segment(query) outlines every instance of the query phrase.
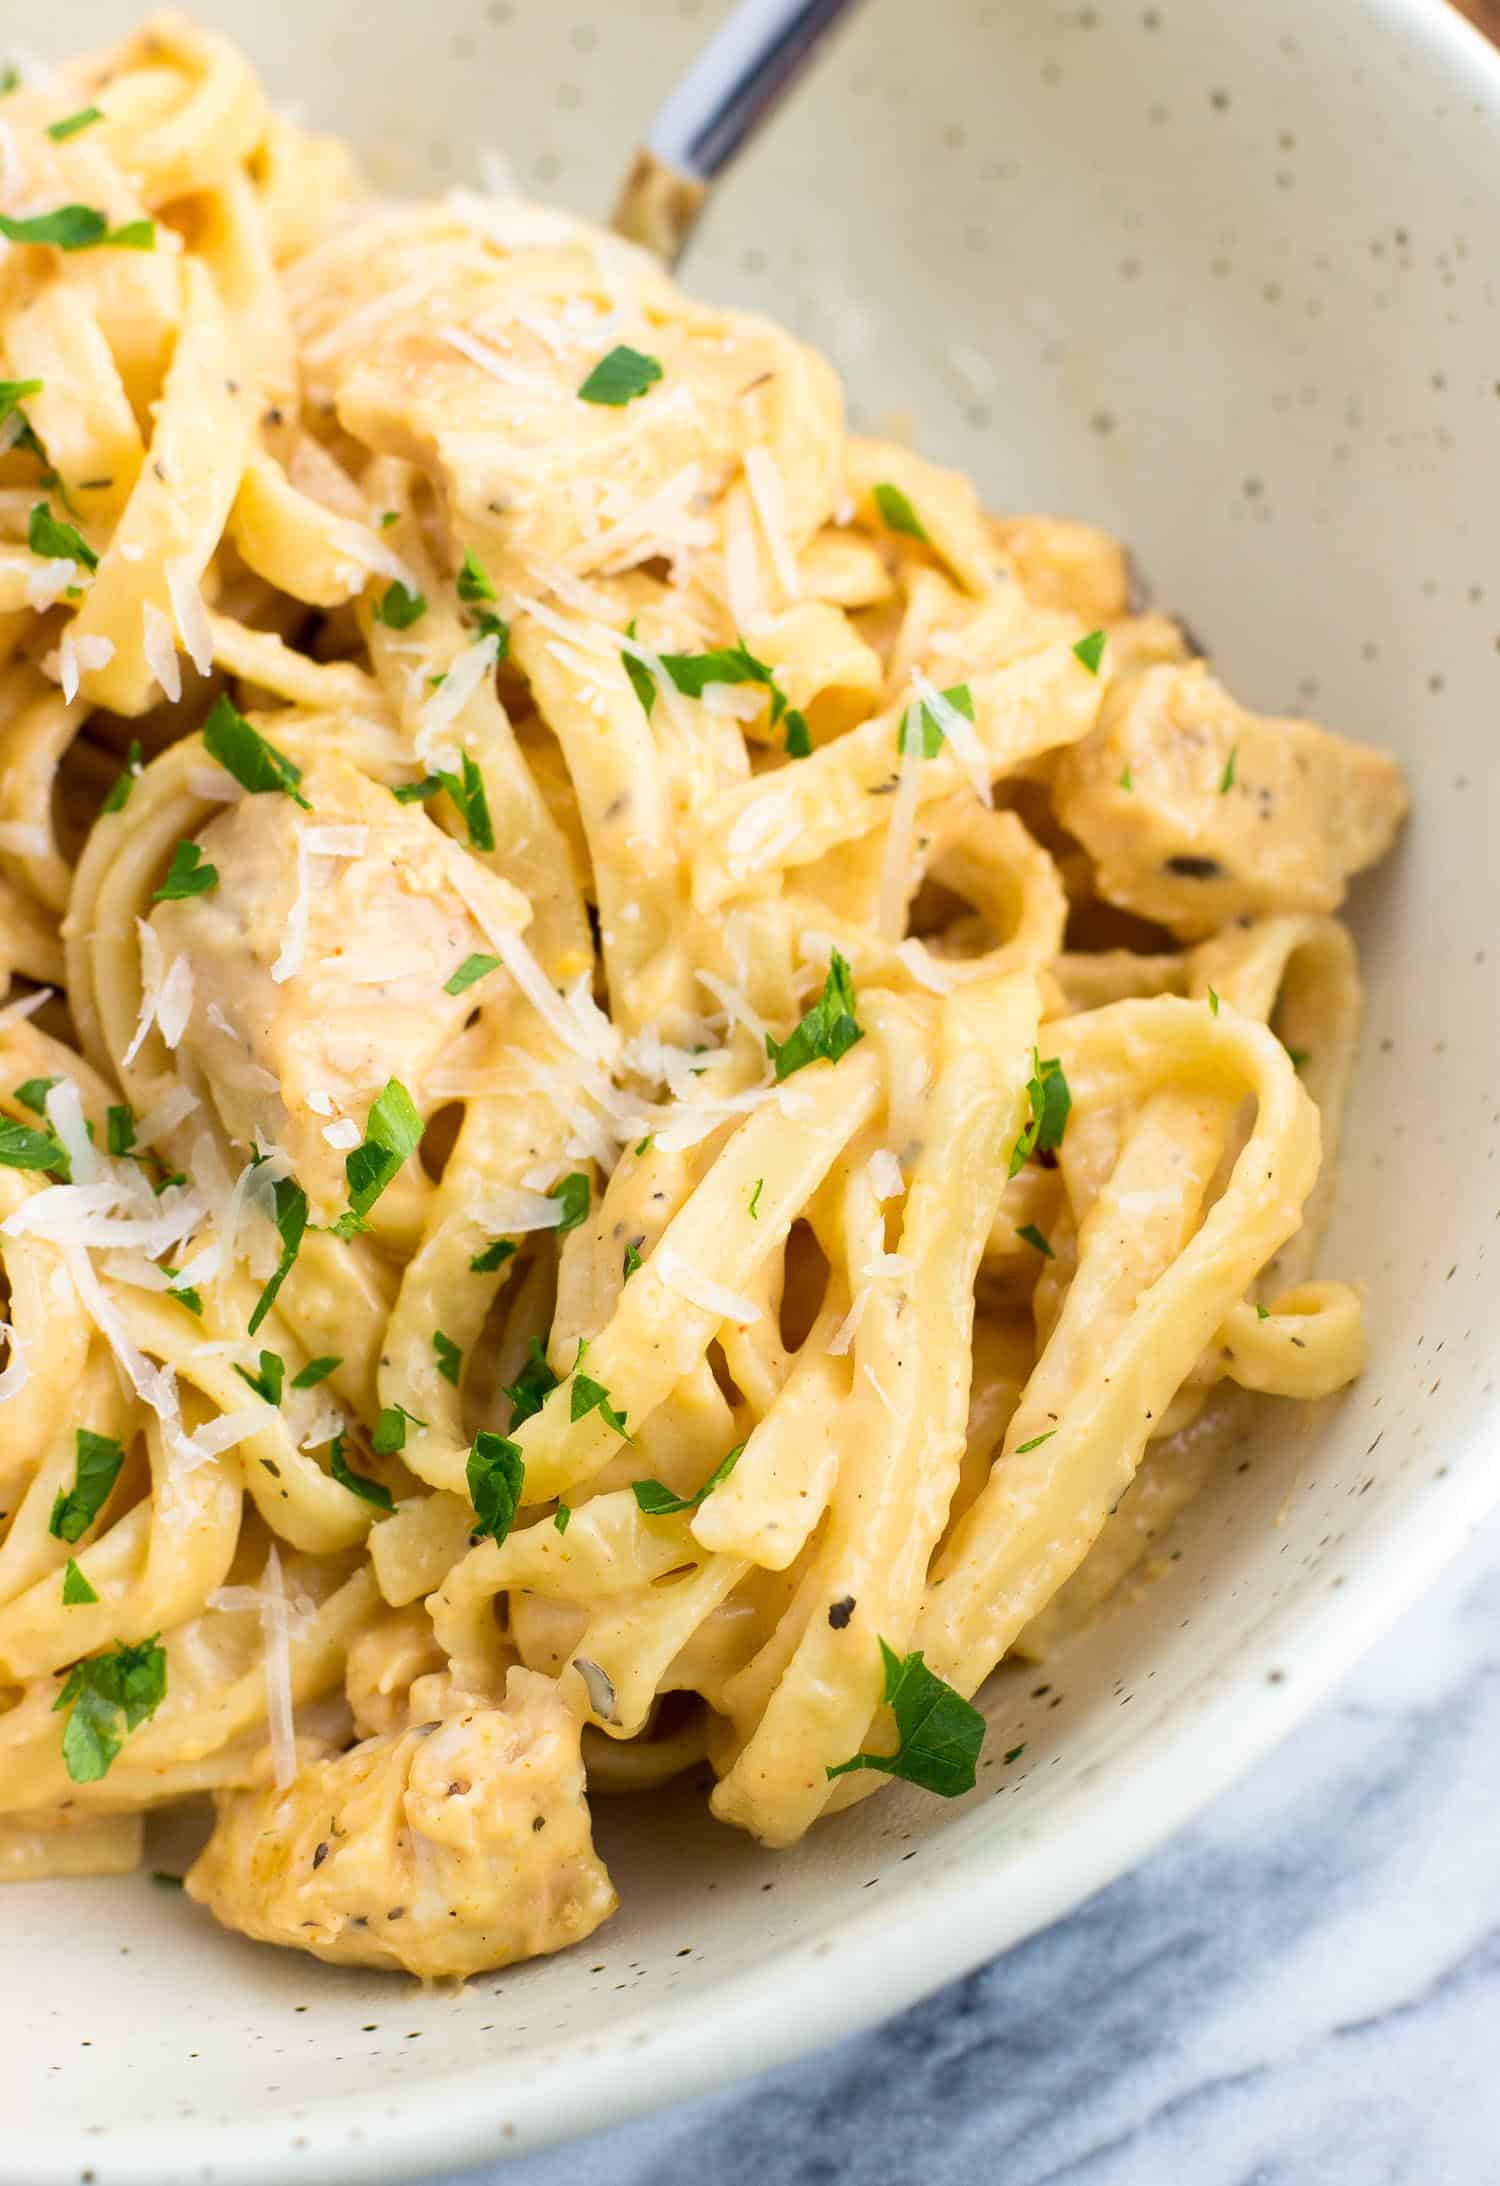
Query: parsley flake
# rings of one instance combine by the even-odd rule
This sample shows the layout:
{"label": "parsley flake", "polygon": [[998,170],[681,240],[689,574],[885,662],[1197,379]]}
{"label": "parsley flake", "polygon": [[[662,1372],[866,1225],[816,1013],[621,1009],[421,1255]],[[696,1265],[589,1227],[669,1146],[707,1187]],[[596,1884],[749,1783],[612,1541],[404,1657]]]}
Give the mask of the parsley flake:
{"label": "parsley flake", "polygon": [[758,1206],[763,1190],[764,1178],[757,1179],[757,1180],[748,1205],[748,1212],[752,1220],[758,1220]]}
{"label": "parsley flake", "polygon": [[475,1513],[475,1533],[502,1543],[510,1531],[520,1505],[524,1479],[524,1457],[517,1444],[494,1432],[483,1430],[476,1436],[466,1464],[466,1480]]}
{"label": "parsley flake", "polygon": [[487,1273],[496,1271],[517,1252],[517,1247],[513,1241],[502,1238],[495,1241],[470,1260],[469,1266],[470,1272]]}
{"label": "parsley flake", "polygon": [[77,204],[68,204],[29,219],[16,219],[0,214],[0,234],[12,242],[52,245],[68,253],[104,244],[109,231],[106,216],[95,208]]}
{"label": "parsley flake", "polygon": [[1099,673],[1106,642],[1105,632],[1101,629],[1096,629],[1074,643],[1072,650],[1074,655],[1089,673],[1096,677]]}
{"label": "parsley flake", "polygon": [[1008,1176],[1013,1179],[1033,1153],[1045,1155],[1053,1153],[1062,1142],[1072,1105],[1071,1092],[1059,1058],[1042,1059],[1033,1047],[1033,1073],[1027,1084],[1030,1119],[1017,1138],[1009,1160]]}
{"label": "parsley flake", "polygon": [[798,709],[788,708],[785,718],[785,732],[784,749],[787,757],[793,759],[803,759],[810,756],[813,748],[809,728],[804,714]]}
{"label": "parsley flake", "polygon": [[1024,1242],[1031,1246],[1049,1260],[1056,1258],[1054,1252],[1046,1236],[1033,1224],[1028,1224],[1018,1227],[1015,1234]]}
{"label": "parsley flake", "polygon": [[166,877],[160,888],[154,891],[152,901],[159,902],[184,900],[216,890],[219,880],[218,868],[211,863],[204,862],[202,849],[196,841],[180,840],[174,849]]}
{"label": "parsley flake", "polygon": [[981,1713],[927,1667],[921,1649],[901,1659],[882,1638],[880,1643],[885,1675],[884,1700],[895,1716],[899,1742],[895,1755],[858,1754],[825,1770],[829,1780],[858,1770],[873,1769],[901,1778],[945,1797],[956,1797],[975,1787],[976,1764],[987,1726]]}
{"label": "parsley flake", "polygon": [[368,1213],[419,1144],[425,1127],[411,1097],[400,1081],[391,1078],[368,1112],[365,1139],[347,1155],[345,1164],[350,1207],[334,1226],[337,1234],[348,1237],[363,1227]]}
{"label": "parsley flake", "polygon": [[52,1088],[63,1082],[58,1076],[30,1078],[15,1088],[14,1098],[21,1104],[45,1118],[47,1095]]}
{"label": "parsley flake", "polygon": [[52,1132],[42,1132],[0,1116],[0,1165],[37,1172],[56,1171],[67,1172],[67,1156],[64,1147]]}
{"label": "parsley flake", "polygon": [[893,482],[881,482],[873,484],[872,495],[880,517],[889,531],[927,544],[931,542],[908,496]]}
{"label": "parsley flake", "polygon": [[590,1205],[590,1180],[585,1172],[574,1172],[566,1176],[551,1188],[547,1196],[560,1202],[563,1209],[562,1219],[556,1227],[557,1234],[561,1235],[581,1225],[588,1216]]}
{"label": "parsley flake", "polygon": [[641,1255],[638,1248],[640,1240],[629,1240],[626,1246],[623,1261],[622,1281],[628,1281],[631,1276],[640,1269],[643,1264]]}
{"label": "parsley flake", "polygon": [[424,594],[409,588],[399,580],[393,580],[371,610],[376,622],[399,633],[410,628],[427,613],[428,604]]}
{"label": "parsley flake", "polygon": [[565,1534],[573,1514],[571,1507],[560,1501],[553,1515],[553,1524],[559,1535]]}
{"label": "parsley flake", "polygon": [[[904,754],[915,745],[914,715],[919,716],[921,729],[921,752],[924,759],[936,757],[945,739],[942,727],[929,702],[923,699],[918,706],[909,706],[903,715],[898,737],[898,752]],[[967,683],[945,689],[940,696],[971,723],[975,720],[972,693]]]}
{"label": "parsley flake", "polygon": [[132,740],[128,747],[126,765],[109,790],[100,808],[100,817],[121,811],[128,802],[136,780],[142,770],[143,749],[139,741]]}
{"label": "parsley flake", "polygon": [[66,1772],[73,1782],[94,1782],[106,1775],[127,1735],[154,1714],[167,1693],[166,1654],[155,1635],[136,1644],[124,1643],[104,1654],[75,1663],[53,1704],[53,1712],[71,1708],[63,1734],[62,1751]]}
{"label": "parsley flake", "polygon": [[1207,996],[1211,1013],[1215,1017],[1219,1016],[1220,999],[1213,987],[1209,986]]}
{"label": "parsley flake", "polygon": [[235,1364],[234,1371],[249,1387],[267,1403],[279,1407],[282,1398],[286,1365],[279,1355],[263,1348],[259,1353],[259,1371],[256,1375],[243,1365]]}
{"label": "parsley flake", "polygon": [[476,952],[469,955],[444,984],[444,991],[451,995],[458,996],[499,967],[500,960],[495,956]]}
{"label": "parsley flake", "polygon": [[438,1371],[452,1386],[457,1387],[461,1377],[463,1352],[461,1347],[439,1329],[433,1332],[432,1340]]}
{"label": "parsley flake", "polygon": [[62,1601],[64,1606],[83,1606],[97,1603],[101,1599],[74,1559],[70,1557],[65,1564],[62,1588]]}
{"label": "parsley flake", "polygon": [[106,1502],[124,1464],[125,1452],[120,1442],[87,1429],[75,1429],[75,1474],[73,1487],[56,1495],[49,1520],[49,1534],[70,1544],[76,1544],[93,1523]]}
{"label": "parsley flake", "polygon": [[55,518],[48,503],[42,500],[31,508],[28,527],[28,544],[32,552],[42,558],[68,560],[78,563],[90,570],[97,570],[99,557],[75,527]]}
{"label": "parsley flake", "polygon": [[1026,1454],[1038,1448],[1055,1435],[1058,1430],[1052,1429],[1033,1437],[1017,1448],[1016,1455]]}
{"label": "parsley flake", "polygon": [[355,1471],[348,1465],[344,1452],[344,1435],[340,1432],[330,1444],[330,1472],[333,1479],[351,1493],[386,1513],[394,1511],[394,1501],[390,1491],[383,1483]]}
{"label": "parsley flake", "polygon": [[307,1226],[308,1202],[304,1190],[291,1178],[278,1179],[273,1188],[272,1219],[280,1237],[282,1249],[276,1268],[263,1289],[248,1322],[248,1333],[254,1335],[262,1324],[298,1255]]}
{"label": "parsley flake", "polygon": [[579,399],[598,405],[618,408],[643,395],[663,377],[663,368],[658,360],[626,345],[616,345],[594,367],[577,390]]}
{"label": "parsley flake", "polygon": [[342,1363],[341,1357],[336,1355],[320,1355],[307,1362],[291,1379],[291,1387],[295,1390],[309,1390],[320,1384],[336,1371]]}
{"label": "parsley flake", "polygon": [[766,1047],[778,1083],[814,1061],[825,1058],[834,1064],[865,1035],[855,1019],[856,996],[849,965],[839,952],[834,949],[821,996],[805,1014],[784,1043],[766,1035]]}
{"label": "parsley flake", "polygon": [[528,1346],[528,1359],[513,1384],[503,1386],[503,1394],[511,1401],[512,1411],[510,1425],[512,1429],[541,1410],[547,1396],[559,1386],[558,1378],[553,1372],[538,1340],[532,1336]]}
{"label": "parsley flake", "polygon": [[1269,1310],[1263,1303],[1257,1303],[1256,1310],[1258,1320],[1263,1321],[1271,1318]]}
{"label": "parsley flake", "polygon": [[496,844],[482,773],[470,754],[464,753],[461,763],[461,773],[444,770],[436,777],[463,818],[471,847],[481,851],[494,851]]}
{"label": "parsley flake", "polygon": [[133,1112],[128,1104],[109,1106],[106,1114],[107,1146],[111,1156],[124,1157],[130,1154],[136,1143],[136,1126]]}
{"label": "parsley flake", "polygon": [[376,1455],[392,1455],[404,1450],[408,1424],[424,1431],[428,1423],[398,1404],[381,1407],[372,1439],[372,1449]]}
{"label": "parsley flake", "polygon": [[732,1474],[746,1445],[742,1442],[730,1450],[699,1489],[689,1496],[678,1496],[657,1479],[632,1481],[632,1492],[640,1510],[647,1515],[666,1516],[697,1509],[708,1496]]}
{"label": "parsley flake", "polygon": [[1134,787],[1131,767],[1127,764],[1122,771],[1119,781],[1119,787],[1126,792],[1132,792]]}
{"label": "parsley flake", "polygon": [[46,135],[54,141],[66,141],[95,123],[104,119],[103,111],[95,106],[90,106],[47,125]]}
{"label": "parsley flake", "polygon": [[203,727],[204,749],[251,794],[282,792],[305,810],[312,810],[309,800],[300,792],[301,769],[260,735],[222,694],[216,701]]}
{"label": "parsley flake", "polygon": [[1238,745],[1236,745],[1231,748],[1219,782],[1219,794],[1224,795],[1229,793],[1235,783]]}
{"label": "parsley flake", "polygon": [[570,1403],[570,1419],[575,1424],[597,1409],[607,1425],[626,1440],[630,1439],[625,1417],[612,1406],[607,1389],[602,1384],[581,1373],[575,1373],[572,1383]]}

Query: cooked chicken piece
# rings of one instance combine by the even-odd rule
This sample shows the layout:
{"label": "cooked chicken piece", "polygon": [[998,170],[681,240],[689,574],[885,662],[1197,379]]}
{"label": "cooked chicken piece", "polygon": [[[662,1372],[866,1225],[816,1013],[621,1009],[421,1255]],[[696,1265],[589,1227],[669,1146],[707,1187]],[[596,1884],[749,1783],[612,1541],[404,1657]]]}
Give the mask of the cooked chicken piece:
{"label": "cooked chicken piece", "polygon": [[1239,917],[1337,908],[1349,876],[1385,854],[1408,807],[1406,792],[1395,760],[1300,720],[1261,718],[1240,707],[1199,663],[1157,667],[1118,680],[1107,694],[1095,732],[1061,756],[1052,797],[1057,817],[1089,853],[1099,894],[1109,902],[1163,924],[1185,940],[1203,937]]}
{"label": "cooked chicken piece", "polygon": [[[467,891],[504,927],[520,929],[526,902],[507,883],[464,855],[427,816],[341,761],[326,758],[309,768],[302,786],[314,810],[305,814],[284,794],[251,794],[210,821],[197,837],[204,859],[218,870],[213,891],[158,905],[151,915],[168,961],[182,954],[192,971],[194,1004],[178,1053],[202,1067],[228,1133],[243,1144],[259,1137],[285,1147],[319,1221],[329,1219],[343,1205],[345,1145],[328,1143],[328,1124],[364,1125],[370,1103],[394,1075],[418,1100],[425,1067],[474,1006],[473,995],[449,996],[444,984],[470,954],[490,951],[490,944],[454,883],[455,860],[463,859]],[[300,967],[287,970],[299,899],[306,905],[306,943]]]}
{"label": "cooked chicken piece", "polygon": [[419,1602],[383,1612],[351,1644],[346,1661],[345,1688],[357,1732],[363,1737],[394,1734],[416,1719],[409,1710],[414,1688],[421,1679],[443,1670],[447,1659],[435,1638],[430,1617]]}
{"label": "cooked chicken piece", "polygon": [[450,1694],[445,1719],[363,1742],[340,1757],[306,1766],[289,1788],[239,1792],[220,1798],[214,1834],[187,1877],[187,1892],[224,1923],[258,1940],[296,1947],[327,1961],[403,1969],[427,1978],[465,1976],[566,1947],[590,1934],[616,1907],[616,1894],[592,1844],[577,1723],[551,1679],[515,1666],[500,1707],[471,1695]]}

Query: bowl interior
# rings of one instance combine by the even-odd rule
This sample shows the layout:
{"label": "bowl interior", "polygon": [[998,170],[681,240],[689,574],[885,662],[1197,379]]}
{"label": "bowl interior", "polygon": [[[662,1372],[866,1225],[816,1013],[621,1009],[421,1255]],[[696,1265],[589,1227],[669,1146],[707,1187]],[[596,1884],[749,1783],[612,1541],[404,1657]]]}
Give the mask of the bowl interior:
{"label": "bowl interior", "polygon": [[[843,2031],[1008,1942],[1109,1877],[1290,1724],[1456,1543],[1496,1491],[1500,1276],[1500,1018],[1490,836],[1500,805],[1500,504],[1492,490],[1500,428],[1496,165],[1500,68],[1462,24],[1435,5],[1208,0],[1146,8],[870,0],[821,73],[726,189],[691,260],[693,284],[780,315],[836,359],[862,422],[914,420],[923,449],[971,469],[994,504],[1092,516],[1131,540],[1156,600],[1184,615],[1245,701],[1308,713],[1402,755],[1417,811],[1393,864],[1360,892],[1356,915],[1369,991],[1364,1051],[1324,1269],[1366,1284],[1372,1363],[1349,1397],[1309,1415],[1276,1405],[1180,1529],[1181,1558],[1048,1670],[997,1679],[980,1792],[953,1808],[895,1788],[775,1859],[707,1821],[690,1786],[645,1810],[604,1806],[597,1826],[624,1900],[619,1918],[572,1955],[438,1995],[241,1944],[149,1881],[48,1885],[7,1896],[3,2045],[13,2064],[9,2172],[30,2181],[150,2181],[405,2176],[605,2120]],[[653,99],[721,10],[686,1],[445,0],[441,8],[215,0],[201,11],[242,38],[281,97],[359,143],[381,185],[424,192],[475,179],[480,147],[502,151],[525,188],[601,213]],[[116,0],[72,0],[47,29],[59,47],[117,33],[136,13]]]}

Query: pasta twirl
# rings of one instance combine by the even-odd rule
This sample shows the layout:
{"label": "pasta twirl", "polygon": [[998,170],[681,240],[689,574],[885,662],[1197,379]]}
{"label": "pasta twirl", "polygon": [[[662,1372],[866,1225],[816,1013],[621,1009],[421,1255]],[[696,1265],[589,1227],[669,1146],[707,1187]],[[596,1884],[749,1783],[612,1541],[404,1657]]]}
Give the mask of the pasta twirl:
{"label": "pasta twirl", "polygon": [[187,1889],[229,1925],[331,1960],[461,1975],[578,1941],[613,1910],[587,1794],[651,1789],[707,1757],[718,1816],[780,1846],[893,1774],[944,1796],[970,1789],[984,1721],[969,1702],[1003,1656],[1055,1648],[1129,1576],[1259,1396],[1327,1396],[1362,1365],[1358,1296],[1312,1272],[1358,1031],[1359,974],[1338,910],[1349,875],[1387,849],[1406,803],[1392,763],[1306,723],[1261,719],[1228,698],[1165,616],[1132,617],[1116,542],[1069,519],[986,515],[971,482],[893,444],[849,435],[832,370],[775,325],[691,302],[637,249],[558,212],[460,191],[429,207],[365,200],[343,151],[278,116],[226,41],[164,16],[120,47],[9,94],[0,272],[0,1213],[0,1877],[126,1870],[150,1808],[211,1793],[217,1819]]}

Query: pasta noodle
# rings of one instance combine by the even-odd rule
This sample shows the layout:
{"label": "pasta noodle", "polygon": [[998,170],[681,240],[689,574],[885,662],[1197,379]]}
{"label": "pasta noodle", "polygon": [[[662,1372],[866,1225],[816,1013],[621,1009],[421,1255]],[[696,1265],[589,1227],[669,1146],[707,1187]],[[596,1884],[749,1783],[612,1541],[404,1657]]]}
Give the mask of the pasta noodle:
{"label": "pasta noodle", "polygon": [[1054,1649],[1130,1577],[1253,1400],[1328,1396],[1363,1362],[1356,1292],[1313,1275],[1360,1014],[1345,883],[1390,846],[1406,804],[1393,763],[1317,728],[1238,707],[1166,617],[1131,613],[1121,549],[1076,521],[986,514],[970,482],[895,444],[850,435],[832,370],[775,325],[692,302],[639,250],[558,212],[458,191],[432,207],[366,200],[343,151],[275,114],[229,43],[174,16],[7,96],[0,281],[0,1249],[5,1274],[0,1473],[0,1877],[124,1871],[151,1808],[211,1794],[215,1823],[186,1887],[225,1923],[326,1958],[459,1976],[581,1939],[614,1907],[584,1793],[650,1790],[707,1757],[719,1817],[779,1846],[894,1775],[943,1795],[970,1789],[984,1722],[969,1700],[1003,1656]]}

